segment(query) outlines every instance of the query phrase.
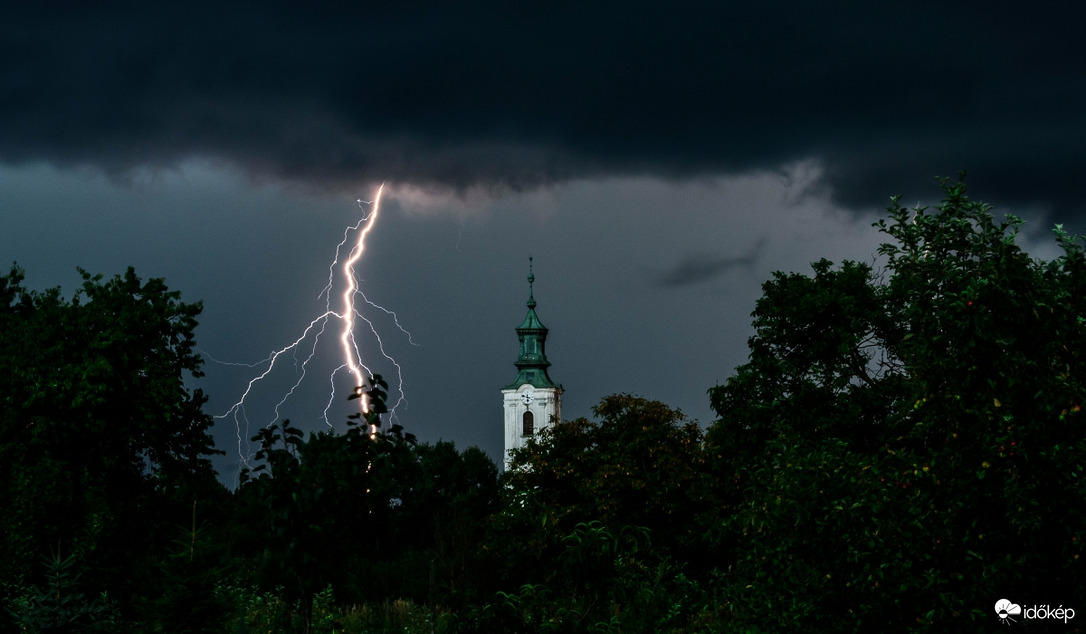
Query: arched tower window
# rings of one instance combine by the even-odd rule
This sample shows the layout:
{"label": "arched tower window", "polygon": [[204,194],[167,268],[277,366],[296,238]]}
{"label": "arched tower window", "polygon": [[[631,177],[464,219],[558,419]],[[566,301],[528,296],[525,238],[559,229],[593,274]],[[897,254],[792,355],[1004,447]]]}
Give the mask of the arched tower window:
{"label": "arched tower window", "polygon": [[523,436],[530,436],[534,434],[534,414],[530,411],[525,411],[523,415]]}

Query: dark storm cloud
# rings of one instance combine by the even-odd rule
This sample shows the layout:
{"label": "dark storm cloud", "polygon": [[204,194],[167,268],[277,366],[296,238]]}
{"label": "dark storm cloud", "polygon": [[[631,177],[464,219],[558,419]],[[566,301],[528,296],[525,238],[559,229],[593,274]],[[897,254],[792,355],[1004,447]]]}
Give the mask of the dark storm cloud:
{"label": "dark storm cloud", "polygon": [[1081,211],[1077,187],[1086,168],[1086,65],[1078,9],[987,2],[697,3],[671,9],[660,3],[387,3],[188,3],[167,6],[73,3],[5,3],[0,19],[0,161],[95,165],[119,176],[134,166],[169,165],[189,156],[221,159],[261,176],[331,187],[378,179],[442,185],[524,189],[569,178],[638,175],[677,177],[776,169],[791,162],[816,158],[837,201],[856,207],[882,203],[890,193],[932,192],[931,177],[971,170],[973,186],[989,197]]}
{"label": "dark storm cloud", "polygon": [[737,267],[752,268],[760,256],[766,243],[766,238],[760,238],[746,254],[739,256],[722,256],[706,253],[697,253],[689,254],[674,267],[659,276],[657,285],[664,288],[677,287],[697,284],[711,280]]}

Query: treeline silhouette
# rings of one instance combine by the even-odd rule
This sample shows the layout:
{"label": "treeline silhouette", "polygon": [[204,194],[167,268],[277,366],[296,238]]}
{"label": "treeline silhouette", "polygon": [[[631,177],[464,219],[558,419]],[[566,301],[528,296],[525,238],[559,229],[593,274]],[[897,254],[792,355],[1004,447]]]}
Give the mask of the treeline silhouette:
{"label": "treeline silhouette", "polygon": [[[1018,243],[1020,219],[995,220],[989,206],[968,199],[962,179],[942,182],[944,201],[934,208],[905,209],[894,199],[878,228],[888,236],[878,264],[815,262],[810,274],[775,273],[756,305],[749,360],[725,383],[707,391],[719,419],[704,427],[664,404],[624,393],[603,398],[589,419],[568,420],[533,437],[504,475],[480,449],[423,443],[383,419],[387,386],[376,376],[363,387],[371,408],[347,421],[347,432],[304,434],[285,420],[255,435],[260,450],[235,491],[223,487],[210,466],[212,420],[202,409],[205,396],[184,383],[201,372],[193,335],[200,304],[186,304],[160,280],[141,281],[132,270],[109,280],[87,274],[75,297],[26,290],[17,266],[0,279],[0,573],[3,632],[580,632],[975,631],[1041,613],[1062,631],[1077,630],[1086,593],[1086,428],[1082,412],[1086,372],[1086,257],[1083,240],[1056,228],[1060,256],[1047,262],[1030,257]],[[1026,609],[1016,615],[999,614],[992,607],[1003,598]]]}

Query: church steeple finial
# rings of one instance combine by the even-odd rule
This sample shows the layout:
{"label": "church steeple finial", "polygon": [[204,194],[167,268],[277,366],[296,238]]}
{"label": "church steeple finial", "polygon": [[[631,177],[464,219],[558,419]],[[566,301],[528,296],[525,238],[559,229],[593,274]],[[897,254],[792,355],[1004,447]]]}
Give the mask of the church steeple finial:
{"label": "church steeple finial", "polygon": [[533,288],[534,281],[533,264],[533,259],[530,255],[529,260],[529,274],[527,278],[529,285],[529,298],[526,306],[530,309],[534,309],[537,305],[534,299]]}

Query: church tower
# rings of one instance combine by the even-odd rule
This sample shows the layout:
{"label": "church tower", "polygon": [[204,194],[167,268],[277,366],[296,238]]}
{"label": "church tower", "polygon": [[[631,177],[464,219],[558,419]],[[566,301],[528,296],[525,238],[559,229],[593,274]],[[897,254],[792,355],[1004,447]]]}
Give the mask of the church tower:
{"label": "church tower", "polygon": [[548,329],[543,326],[535,312],[536,302],[533,295],[534,275],[532,271],[532,258],[529,258],[529,297],[527,303],[528,311],[522,323],[516,330],[520,347],[519,355],[515,363],[517,374],[515,380],[501,390],[503,396],[505,440],[504,469],[509,468],[511,450],[525,445],[531,436],[561,420],[561,398],[564,388],[550,379],[547,369],[550,365],[545,354],[545,345]]}

